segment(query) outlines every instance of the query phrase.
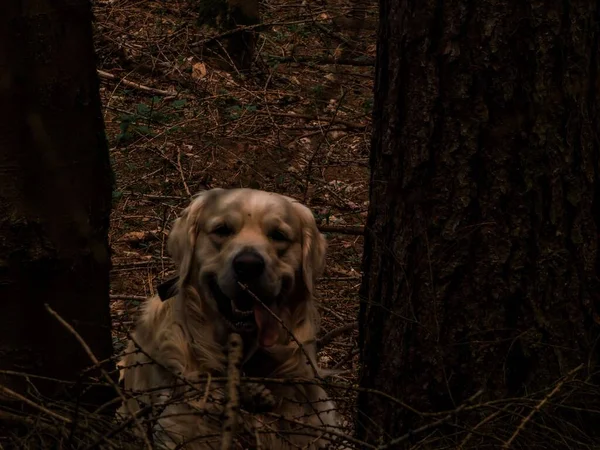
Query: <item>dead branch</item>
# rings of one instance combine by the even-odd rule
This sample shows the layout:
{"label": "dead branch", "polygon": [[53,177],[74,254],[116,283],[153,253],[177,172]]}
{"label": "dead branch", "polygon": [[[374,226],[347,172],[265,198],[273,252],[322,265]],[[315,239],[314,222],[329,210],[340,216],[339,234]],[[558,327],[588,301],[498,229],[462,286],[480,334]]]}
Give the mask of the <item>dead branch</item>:
{"label": "dead branch", "polygon": [[155,239],[159,239],[161,234],[167,234],[164,230],[157,229],[153,230],[139,231],[134,231],[126,233],[116,240],[126,242],[130,244],[138,244],[150,240]]}
{"label": "dead branch", "polygon": [[287,113],[281,113],[265,111],[260,111],[255,111],[256,114],[267,115],[282,117],[296,118],[313,121],[329,122],[330,119],[332,124],[337,124],[344,125],[349,128],[352,128],[358,130],[365,130],[368,125],[364,124],[351,122],[340,119],[331,120],[331,119],[326,117],[317,117],[305,114]]}
{"label": "dead branch", "polygon": [[401,443],[411,438],[416,434],[435,428],[442,424],[451,420],[454,416],[465,408],[465,407],[483,394],[484,390],[479,390],[465,402],[453,411],[452,411],[445,416],[433,422],[411,431],[397,438],[393,439],[386,444],[376,447],[380,450],[395,448]]}
{"label": "dead branch", "polygon": [[239,282],[238,281],[238,285],[245,291],[252,296],[254,300],[260,304],[270,315],[278,321],[278,322],[295,342],[306,357],[308,362],[313,370],[315,377],[322,381],[319,371],[315,365],[314,362],[304,347],[303,343],[300,342],[293,333],[278,316],[266,305],[251,291],[249,290],[247,286]]}
{"label": "dead branch", "polygon": [[283,26],[305,24],[316,20],[308,18],[304,20],[286,21],[278,21],[248,25],[238,26],[235,28],[224,32],[217,35],[200,40],[189,44],[191,48],[195,48],[236,34],[247,31],[261,31],[272,26]]}
{"label": "dead branch", "polygon": [[147,299],[147,296],[135,295],[116,294],[112,294],[108,297],[112,300],[125,300],[142,301]]}
{"label": "dead branch", "polygon": [[348,331],[354,330],[358,328],[358,322],[353,322],[341,326],[334,329],[327,333],[317,340],[317,349],[320,350],[331,342],[337,337],[343,334]]}
{"label": "dead branch", "polygon": [[150,87],[121,78],[107,72],[98,69],[97,72],[100,78],[108,79],[114,81],[124,85],[130,87],[147,92],[152,94],[173,97],[177,95],[177,92],[171,91],[162,90]]}
{"label": "dead branch", "polygon": [[318,228],[321,232],[327,232],[341,234],[362,236],[364,233],[364,227],[356,226],[345,226],[323,225],[319,225]]}
{"label": "dead branch", "polygon": [[536,413],[540,411],[543,406],[557,393],[559,392],[562,387],[572,376],[583,368],[585,364],[581,364],[572,370],[559,382],[556,385],[530,412],[521,422],[517,428],[508,440],[504,443],[503,448],[505,449],[509,449],[514,441],[527,424]]}
{"label": "dead branch", "polygon": [[[123,403],[127,407],[129,415],[135,416],[123,393],[119,387],[106,371],[101,364],[88,345],[78,332],[67,322],[46,303],[45,306],[49,313],[75,337],[93,363],[101,372],[106,381],[112,386]],[[135,420],[135,424],[148,450],[152,450],[152,446],[141,423],[137,420]]]}
{"label": "dead branch", "polygon": [[67,424],[71,424],[72,423],[71,419],[62,416],[38,404],[16,392],[7,387],[0,385],[0,393],[12,398],[18,400],[35,409],[63,422]]}
{"label": "dead branch", "polygon": [[362,67],[368,67],[375,66],[375,62],[372,58],[362,60],[327,57],[294,56],[283,57],[275,55],[265,55],[268,57],[282,63],[312,63],[326,65],[344,65]]}
{"label": "dead branch", "polygon": [[227,374],[228,378],[226,389],[227,394],[221,440],[221,450],[230,450],[233,445],[233,439],[237,426],[240,403],[240,369],[243,353],[243,342],[239,334],[231,332],[228,343],[229,349]]}
{"label": "dead branch", "polygon": [[323,137],[319,141],[317,146],[311,155],[307,162],[306,169],[306,179],[304,185],[304,195],[303,202],[306,203],[307,199],[311,176],[313,163],[321,148],[326,139],[327,134],[333,125],[333,123],[336,119],[340,109],[346,97],[347,92],[342,89],[342,94],[338,102],[332,117],[329,121],[325,130],[323,130]]}
{"label": "dead branch", "polygon": [[297,425],[314,430],[320,434],[325,435],[330,435],[339,438],[343,441],[350,442],[358,446],[355,448],[370,449],[376,449],[380,448],[360,440],[331,428],[326,430],[322,427],[313,425],[309,423],[285,417],[280,414],[274,413],[267,413],[268,416],[293,424]]}

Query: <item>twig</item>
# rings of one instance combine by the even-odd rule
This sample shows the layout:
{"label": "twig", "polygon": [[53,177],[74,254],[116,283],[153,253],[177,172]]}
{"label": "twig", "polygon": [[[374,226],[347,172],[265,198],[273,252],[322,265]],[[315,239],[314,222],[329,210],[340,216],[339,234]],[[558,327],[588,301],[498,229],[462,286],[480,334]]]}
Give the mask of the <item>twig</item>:
{"label": "twig", "polygon": [[285,26],[290,25],[305,24],[309,22],[315,22],[315,19],[308,18],[304,20],[286,21],[279,21],[262,23],[251,25],[238,26],[235,28],[214,36],[190,43],[189,46],[193,48],[201,46],[216,40],[222,39],[241,32],[248,31],[258,31],[273,26]]}
{"label": "twig", "polygon": [[322,303],[317,303],[317,308],[321,309],[326,312],[332,315],[341,321],[345,321],[348,319],[345,319],[335,311],[332,309],[323,305]]}
{"label": "twig", "polygon": [[[43,429],[51,432],[56,431],[56,423],[48,423],[44,420],[39,417],[34,418],[26,416],[23,416],[7,412],[7,411],[0,410],[0,422],[10,422],[25,425],[29,427],[34,426],[38,426]],[[0,446],[0,449],[4,448]]]}
{"label": "twig", "polygon": [[237,426],[240,403],[239,393],[240,385],[240,369],[243,353],[243,342],[239,334],[235,333],[231,333],[229,337],[229,341],[228,370],[228,377],[226,389],[227,395],[227,400],[224,412],[224,419],[221,440],[221,450],[230,450],[233,445],[233,439]]}
{"label": "twig", "polygon": [[112,300],[146,300],[147,298],[146,296],[136,295],[115,294],[112,294],[108,297]]}
{"label": "twig", "polygon": [[416,434],[435,428],[451,419],[455,415],[461,411],[470,403],[483,394],[484,390],[479,390],[465,402],[453,411],[452,411],[447,415],[433,422],[411,431],[397,438],[393,439],[386,444],[381,445],[376,448],[379,450],[389,449],[392,448],[397,448],[398,444],[409,439]]}
{"label": "twig", "polygon": [[155,256],[152,259],[143,261],[134,261],[119,263],[113,263],[112,268],[113,272],[114,270],[133,269],[139,267],[146,267],[148,266],[164,264],[165,261],[170,262],[171,258]]}
{"label": "twig", "polygon": [[542,407],[555,395],[570,378],[573,375],[584,367],[584,364],[581,364],[572,370],[550,391],[530,412],[521,422],[510,438],[504,443],[503,448],[508,449],[521,431],[523,430],[526,425],[531,419],[535,413],[539,412]]}
{"label": "twig", "polygon": [[334,276],[328,277],[322,277],[321,279],[322,281],[337,282],[355,281],[360,279],[361,277],[357,275],[358,276],[346,276],[332,277]]}
{"label": "twig", "polygon": [[358,322],[352,322],[354,323],[349,323],[336,328],[327,333],[317,340],[317,349],[319,350],[327,345],[337,337],[343,334],[348,331],[353,330],[358,328]]}
{"label": "twig", "polygon": [[475,433],[476,430],[487,423],[492,420],[500,414],[508,409],[508,405],[501,409],[496,411],[485,418],[472,428],[467,435],[459,445],[457,450],[461,450],[465,448],[468,442]]}
{"label": "twig", "polygon": [[339,124],[347,126],[347,127],[359,130],[363,130],[367,128],[367,125],[358,123],[355,123],[339,119],[332,120],[325,117],[321,117],[321,118],[310,115],[305,114],[285,113],[281,113],[262,111],[258,110],[254,112],[257,114],[284,117],[295,118],[313,121],[329,122],[332,124]]}
{"label": "twig", "polygon": [[162,200],[187,200],[190,198],[182,196],[163,195],[151,194],[147,194],[130,191],[122,191],[123,195],[129,195],[145,197],[149,199]]}
{"label": "twig", "polygon": [[178,149],[177,154],[177,168],[180,174],[182,182],[186,192],[189,197],[192,197],[192,194],[186,181],[184,172],[181,163],[181,153],[180,149]]}
{"label": "twig", "polygon": [[313,165],[314,161],[318,154],[324,142],[326,141],[328,132],[332,127],[346,96],[346,91],[342,88],[342,93],[334,112],[326,128],[323,132],[323,135],[314,151],[308,160],[306,167],[306,178],[304,186],[304,195],[303,202],[306,203],[309,189],[312,170]]}
{"label": "twig", "polygon": [[309,354],[307,352],[302,343],[297,339],[293,333],[278,316],[267,306],[245,285],[239,282],[238,281],[238,285],[245,291],[267,311],[272,317],[276,319],[281,326],[287,331],[290,336],[298,346],[305,356],[314,372],[315,377],[322,381],[322,378],[318,370]]}
{"label": "twig", "polygon": [[64,417],[38,404],[16,392],[7,387],[0,385],[0,392],[8,396],[18,400],[37,410],[42,412],[63,422],[69,424],[73,422],[68,418]]}
{"label": "twig", "polygon": [[314,21],[313,24],[315,26],[321,30],[325,33],[330,35],[335,38],[340,40],[350,47],[354,47],[354,45],[345,37],[339,33],[336,32],[328,28],[321,23]]}
{"label": "twig", "polygon": [[177,95],[177,92],[173,91],[169,91],[153,88],[137,83],[120,78],[112,74],[98,69],[97,71],[98,75],[102,78],[120,82],[121,84],[140,90],[153,94],[166,96],[173,97]]}
{"label": "twig", "polygon": [[323,429],[323,427],[317,426],[310,423],[297,420],[275,413],[267,413],[266,415],[277,419],[283,421],[317,431],[325,435],[330,435],[335,436],[344,440],[352,443],[358,446],[358,448],[378,449],[375,446],[338,431],[332,428]]}
{"label": "twig", "polygon": [[[101,364],[88,345],[76,330],[57,313],[46,303],[45,306],[49,313],[71,333],[73,334],[95,366],[99,369],[106,380],[114,389],[127,409],[130,415],[135,416],[127,400],[119,387],[102,366]],[[152,450],[152,446],[141,423],[136,419],[134,423],[138,429],[145,444],[148,450]]]}
{"label": "twig", "polygon": [[278,62],[287,63],[287,62],[294,63],[311,63],[329,65],[344,65],[366,67],[375,66],[375,61],[371,58],[363,60],[350,59],[340,58],[338,59],[330,57],[322,57],[318,56],[314,57],[306,56],[293,56],[283,57],[275,55],[265,55],[269,58],[277,60]]}
{"label": "twig", "polygon": [[323,225],[319,225],[318,228],[321,232],[328,232],[341,234],[352,235],[357,235],[362,236],[364,233],[364,227],[358,226],[343,226]]}
{"label": "twig", "polygon": [[359,353],[359,349],[356,348],[348,352],[346,356],[337,362],[336,363],[332,368],[333,370],[337,370]]}

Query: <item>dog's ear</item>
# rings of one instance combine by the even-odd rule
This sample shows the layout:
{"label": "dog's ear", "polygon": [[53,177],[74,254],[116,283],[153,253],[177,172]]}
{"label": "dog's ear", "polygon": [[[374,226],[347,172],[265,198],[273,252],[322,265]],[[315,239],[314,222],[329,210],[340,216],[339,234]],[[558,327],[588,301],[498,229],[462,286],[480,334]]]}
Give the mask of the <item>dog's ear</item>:
{"label": "dog's ear", "polygon": [[312,294],[316,280],[322,275],[324,269],[327,244],[325,238],[322,233],[318,230],[315,219],[311,210],[297,201],[290,199],[296,212],[302,223],[302,264],[303,280],[308,291]]}
{"label": "dog's ear", "polygon": [[180,283],[185,282],[189,275],[195,250],[196,241],[199,231],[199,217],[206,204],[207,200],[211,196],[213,192],[222,189],[213,189],[198,193],[189,206],[185,208],[181,215],[174,223],[168,238],[167,247],[169,253],[172,257],[178,269],[179,273]]}

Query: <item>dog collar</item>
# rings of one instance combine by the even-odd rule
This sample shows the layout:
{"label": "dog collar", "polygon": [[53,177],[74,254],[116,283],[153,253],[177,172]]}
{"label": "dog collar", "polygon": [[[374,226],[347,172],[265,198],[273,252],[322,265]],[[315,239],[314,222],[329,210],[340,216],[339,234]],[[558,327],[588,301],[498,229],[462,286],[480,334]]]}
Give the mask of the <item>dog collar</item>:
{"label": "dog collar", "polygon": [[179,276],[176,276],[170,279],[169,279],[158,285],[156,289],[159,297],[163,302],[174,296],[176,292],[176,286],[179,280]]}

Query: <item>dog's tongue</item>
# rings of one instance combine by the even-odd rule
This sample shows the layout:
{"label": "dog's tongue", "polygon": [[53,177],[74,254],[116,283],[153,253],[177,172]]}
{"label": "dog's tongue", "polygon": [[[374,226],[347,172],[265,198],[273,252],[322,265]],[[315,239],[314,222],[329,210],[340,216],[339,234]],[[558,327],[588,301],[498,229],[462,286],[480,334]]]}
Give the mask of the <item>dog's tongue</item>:
{"label": "dog's tongue", "polygon": [[[261,305],[255,302],[254,307],[254,315],[258,330],[258,341],[261,347],[271,347],[279,340],[279,330],[280,326],[275,317]],[[270,310],[277,315],[277,311],[271,306]]]}

